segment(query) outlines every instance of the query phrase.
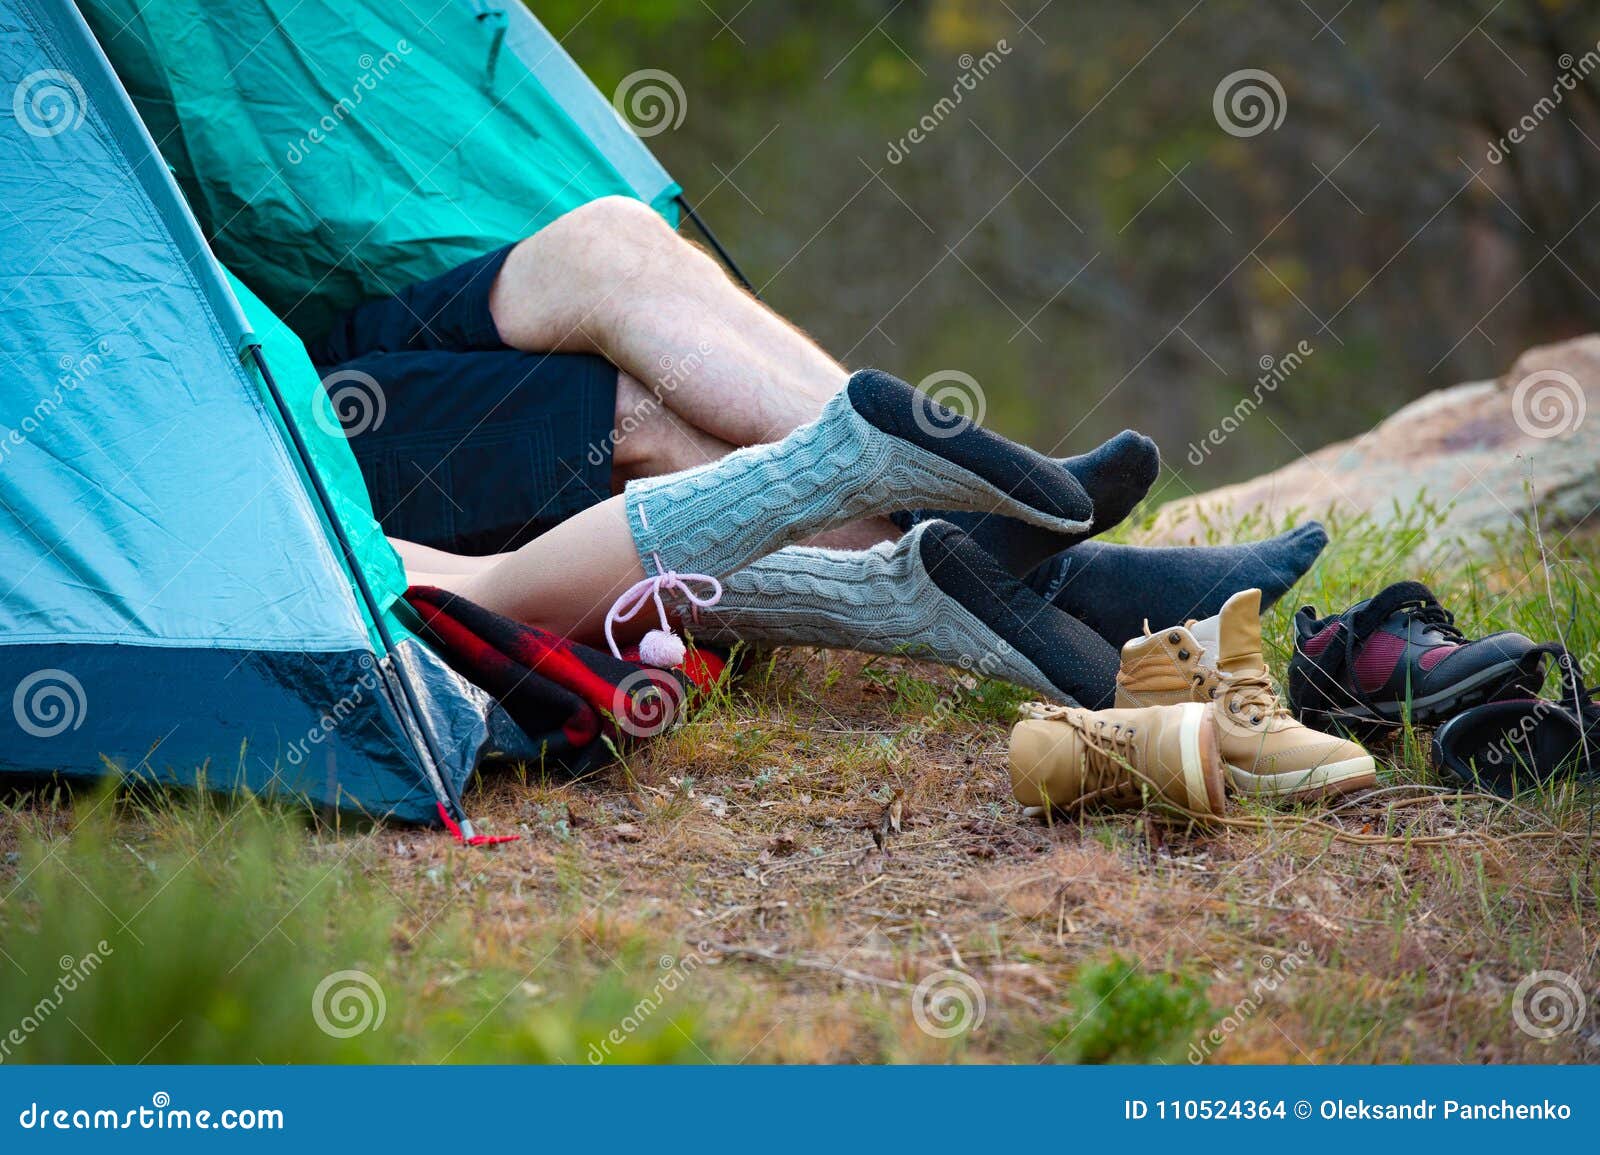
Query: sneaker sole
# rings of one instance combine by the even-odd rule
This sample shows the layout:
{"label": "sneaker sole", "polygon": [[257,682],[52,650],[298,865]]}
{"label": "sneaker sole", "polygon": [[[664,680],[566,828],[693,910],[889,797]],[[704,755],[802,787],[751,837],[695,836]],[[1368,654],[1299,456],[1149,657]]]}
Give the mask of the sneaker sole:
{"label": "sneaker sole", "polygon": [[1335,797],[1359,790],[1375,787],[1377,783],[1375,760],[1370,756],[1363,756],[1316,767],[1303,772],[1259,775],[1229,763],[1226,768],[1228,777],[1237,792],[1251,797],[1287,801],[1311,801]]}
{"label": "sneaker sole", "polygon": [[1486,669],[1451,687],[1419,699],[1379,703],[1372,709],[1353,703],[1328,710],[1310,707],[1300,713],[1308,725],[1312,716],[1338,724],[1397,725],[1409,713],[1411,724],[1419,726],[1434,726],[1473,706],[1490,703],[1519,691],[1534,696],[1543,677],[1516,661],[1508,661]]}

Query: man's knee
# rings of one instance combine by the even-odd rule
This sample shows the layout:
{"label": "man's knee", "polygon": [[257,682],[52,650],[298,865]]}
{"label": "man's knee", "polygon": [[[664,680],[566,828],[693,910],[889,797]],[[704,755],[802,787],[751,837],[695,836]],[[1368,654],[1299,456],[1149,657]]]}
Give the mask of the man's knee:
{"label": "man's knee", "polygon": [[643,202],[624,196],[609,196],[596,199],[568,212],[538,236],[560,229],[578,264],[600,273],[608,281],[630,278],[648,270],[679,281],[709,272],[720,272],[720,266],[704,251],[678,234],[659,214]]}
{"label": "man's knee", "polygon": [[572,243],[588,253],[653,251],[674,243],[681,243],[664,219],[642,202],[625,196],[608,196],[591,201],[568,212],[542,230],[543,239]]}
{"label": "man's knee", "polygon": [[502,275],[512,283],[504,292],[514,292],[524,278],[547,285],[553,278],[561,284],[565,303],[581,312],[584,323],[605,324],[616,319],[614,310],[630,311],[638,302],[630,293],[618,291],[630,285],[680,288],[696,280],[700,263],[710,261],[699,249],[682,238],[650,206],[626,196],[598,197],[566,213],[521,244]]}

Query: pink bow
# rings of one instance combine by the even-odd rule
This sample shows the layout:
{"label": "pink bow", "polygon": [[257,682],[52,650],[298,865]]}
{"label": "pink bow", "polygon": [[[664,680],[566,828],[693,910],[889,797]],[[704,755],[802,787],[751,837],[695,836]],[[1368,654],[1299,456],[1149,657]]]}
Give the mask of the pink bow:
{"label": "pink bow", "polygon": [[[635,583],[614,602],[605,619],[604,632],[613,655],[621,660],[621,653],[613,634],[613,624],[633,619],[652,599],[657,609],[662,631],[668,634],[673,634],[662,599],[662,590],[676,590],[690,603],[693,609],[708,608],[720,601],[724,589],[714,576],[702,574],[680,574],[675,571],[664,570],[659,554],[652,554],[658,573]],[[711,588],[709,597],[698,596],[687,583],[703,583]]]}

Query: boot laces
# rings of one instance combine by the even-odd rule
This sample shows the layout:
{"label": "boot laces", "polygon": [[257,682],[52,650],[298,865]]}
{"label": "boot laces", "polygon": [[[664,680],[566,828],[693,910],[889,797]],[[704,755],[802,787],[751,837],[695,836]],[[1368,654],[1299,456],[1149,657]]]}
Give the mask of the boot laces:
{"label": "boot laces", "polygon": [[1279,697],[1274,686],[1265,670],[1246,670],[1228,674],[1217,674],[1217,683],[1211,690],[1211,696],[1225,706],[1228,714],[1243,717],[1253,726],[1263,726],[1280,719],[1293,721],[1294,717]]}
{"label": "boot laces", "polygon": [[1033,719],[1059,721],[1072,727],[1082,739],[1085,748],[1083,793],[1094,794],[1120,786],[1138,785],[1144,778],[1135,768],[1133,741],[1139,731],[1136,725],[1109,720],[1085,709],[1045,703],[1028,703],[1022,708],[1025,716]]}
{"label": "boot laces", "polygon": [[[1207,665],[1199,652],[1191,654],[1187,649],[1181,648],[1181,639],[1175,635],[1166,640],[1165,647],[1168,655],[1179,667],[1193,660],[1193,666],[1188,675],[1197,691],[1214,699],[1218,696],[1225,676],[1212,665]],[[1144,637],[1149,638],[1155,636],[1147,619],[1143,625]],[[1196,619],[1189,619],[1185,624],[1185,630],[1192,630],[1196,623]],[[1119,670],[1118,681],[1125,681],[1123,673]]]}
{"label": "boot laces", "polygon": [[[1182,647],[1181,638],[1170,631],[1161,631],[1170,635],[1162,645],[1169,659],[1179,666],[1194,662],[1189,677],[1198,691],[1216,696],[1215,686],[1220,675],[1216,670],[1204,664],[1198,651],[1192,652]],[[1147,619],[1142,623],[1144,638],[1152,638],[1156,636]],[[1127,672],[1119,669],[1116,680],[1121,685],[1131,680]],[[1185,623],[1185,629],[1192,629],[1196,621],[1191,619]]]}
{"label": "boot laces", "polygon": [[1088,715],[1079,717],[1075,726],[1085,743],[1085,794],[1095,794],[1121,786],[1137,785],[1142,777],[1134,768],[1132,740],[1136,733],[1136,727],[1120,722],[1112,722],[1100,717]]}

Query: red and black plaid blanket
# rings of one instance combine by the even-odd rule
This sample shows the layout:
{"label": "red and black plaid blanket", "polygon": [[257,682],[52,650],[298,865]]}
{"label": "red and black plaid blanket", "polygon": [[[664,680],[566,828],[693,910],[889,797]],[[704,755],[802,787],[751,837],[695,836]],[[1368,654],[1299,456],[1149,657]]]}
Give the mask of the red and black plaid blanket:
{"label": "red and black plaid blanket", "polygon": [[425,622],[424,638],[456,672],[491,694],[548,760],[580,770],[610,757],[602,735],[617,741],[654,737],[678,723],[691,693],[712,686],[723,674],[725,663],[721,655],[693,649],[680,669],[667,671],[632,662],[495,614],[463,598],[434,587],[410,587],[405,598]]}

